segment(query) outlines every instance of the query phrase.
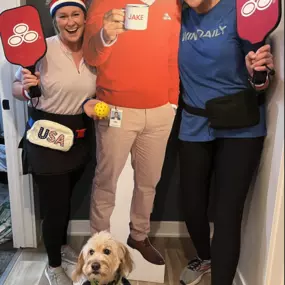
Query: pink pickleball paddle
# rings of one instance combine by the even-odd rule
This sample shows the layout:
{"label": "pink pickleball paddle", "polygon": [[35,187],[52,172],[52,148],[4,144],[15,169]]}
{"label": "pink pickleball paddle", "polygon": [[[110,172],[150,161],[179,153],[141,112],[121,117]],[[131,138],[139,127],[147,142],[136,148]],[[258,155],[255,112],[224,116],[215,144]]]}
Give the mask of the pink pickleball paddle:
{"label": "pink pickleball paddle", "polygon": [[261,42],[271,33],[276,29],[280,22],[281,18],[282,9],[281,8],[281,0],[236,0],[237,22],[237,30],[240,37],[241,38],[249,41],[253,44]]}
{"label": "pink pickleball paddle", "polygon": [[[263,41],[276,29],[280,22],[282,14],[281,0],[236,0],[237,24],[237,31],[240,38],[247,40],[253,44],[259,43]],[[259,71],[261,72],[254,71],[253,81],[258,84],[265,82],[267,75],[267,71]],[[270,74],[274,75],[275,72],[267,67],[270,71]]]}

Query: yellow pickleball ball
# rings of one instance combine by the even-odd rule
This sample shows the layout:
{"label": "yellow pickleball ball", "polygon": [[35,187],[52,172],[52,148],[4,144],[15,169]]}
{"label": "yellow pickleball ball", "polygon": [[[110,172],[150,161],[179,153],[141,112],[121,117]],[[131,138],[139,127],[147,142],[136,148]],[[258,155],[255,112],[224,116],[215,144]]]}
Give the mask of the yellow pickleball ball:
{"label": "yellow pickleball ball", "polygon": [[109,113],[110,113],[110,109],[109,105],[103,102],[100,102],[96,104],[94,108],[95,115],[99,118],[103,118],[108,117]]}

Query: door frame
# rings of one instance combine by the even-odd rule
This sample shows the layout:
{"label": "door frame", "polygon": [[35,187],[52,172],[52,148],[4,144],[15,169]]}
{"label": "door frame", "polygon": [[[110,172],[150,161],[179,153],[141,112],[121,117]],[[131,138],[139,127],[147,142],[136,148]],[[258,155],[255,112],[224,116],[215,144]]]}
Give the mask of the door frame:
{"label": "door frame", "polygon": [[276,199],[272,226],[270,243],[268,256],[268,260],[267,262],[268,266],[265,277],[265,285],[278,284],[284,284],[284,142],[281,156],[281,160],[278,185]]}
{"label": "door frame", "polygon": [[[28,118],[27,104],[13,98],[12,93],[12,84],[15,72],[18,67],[10,64],[6,61],[3,51],[2,45],[0,43],[0,91],[2,114],[6,154],[7,169],[11,212],[12,225],[13,243],[15,248],[26,247],[37,247],[39,238],[39,216],[35,208],[35,198],[33,188],[33,181],[31,175],[23,175],[21,157],[21,150],[18,146],[25,129],[25,124]],[[27,1],[19,0],[0,1],[0,13],[4,10],[24,5]],[[10,104],[8,109],[3,109],[3,99]]]}

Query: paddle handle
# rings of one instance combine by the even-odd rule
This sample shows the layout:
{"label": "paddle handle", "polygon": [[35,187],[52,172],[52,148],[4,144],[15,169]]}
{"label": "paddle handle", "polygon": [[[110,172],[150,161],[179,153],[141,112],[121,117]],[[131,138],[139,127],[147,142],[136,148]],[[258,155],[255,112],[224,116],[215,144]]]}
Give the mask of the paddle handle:
{"label": "paddle handle", "polygon": [[260,85],[265,83],[267,79],[268,74],[269,75],[274,76],[275,74],[275,70],[270,68],[266,65],[265,65],[268,70],[269,71],[256,71],[254,70],[252,81],[253,82],[255,83],[253,84],[260,84]]}
{"label": "paddle handle", "polygon": [[[38,85],[37,86],[33,86],[29,88],[29,94],[31,98],[37,98],[41,96],[41,91]],[[34,75],[35,75],[35,65],[33,66],[27,67],[28,70]]]}

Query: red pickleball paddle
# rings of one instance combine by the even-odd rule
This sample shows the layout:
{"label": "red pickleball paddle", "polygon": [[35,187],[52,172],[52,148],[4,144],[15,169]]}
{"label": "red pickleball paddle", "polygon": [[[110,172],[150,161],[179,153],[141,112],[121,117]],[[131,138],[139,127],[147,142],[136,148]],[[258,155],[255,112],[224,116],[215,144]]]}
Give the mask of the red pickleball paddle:
{"label": "red pickleball paddle", "polygon": [[[236,0],[237,24],[237,31],[241,39],[247,40],[253,44],[255,44],[263,41],[276,29],[280,22],[282,13],[281,0]],[[254,77],[256,83],[264,83],[266,79],[267,73],[266,71],[262,72],[255,72]]]}
{"label": "red pickleball paddle", "polygon": [[[47,48],[44,34],[43,33],[40,17],[37,9],[34,6],[26,5],[11,9],[6,10],[0,14],[0,34],[5,56],[10,63],[21,66],[30,70],[34,75],[36,63],[45,55]],[[30,95],[32,98],[41,96],[40,87],[36,86],[31,88],[30,89]]]}

